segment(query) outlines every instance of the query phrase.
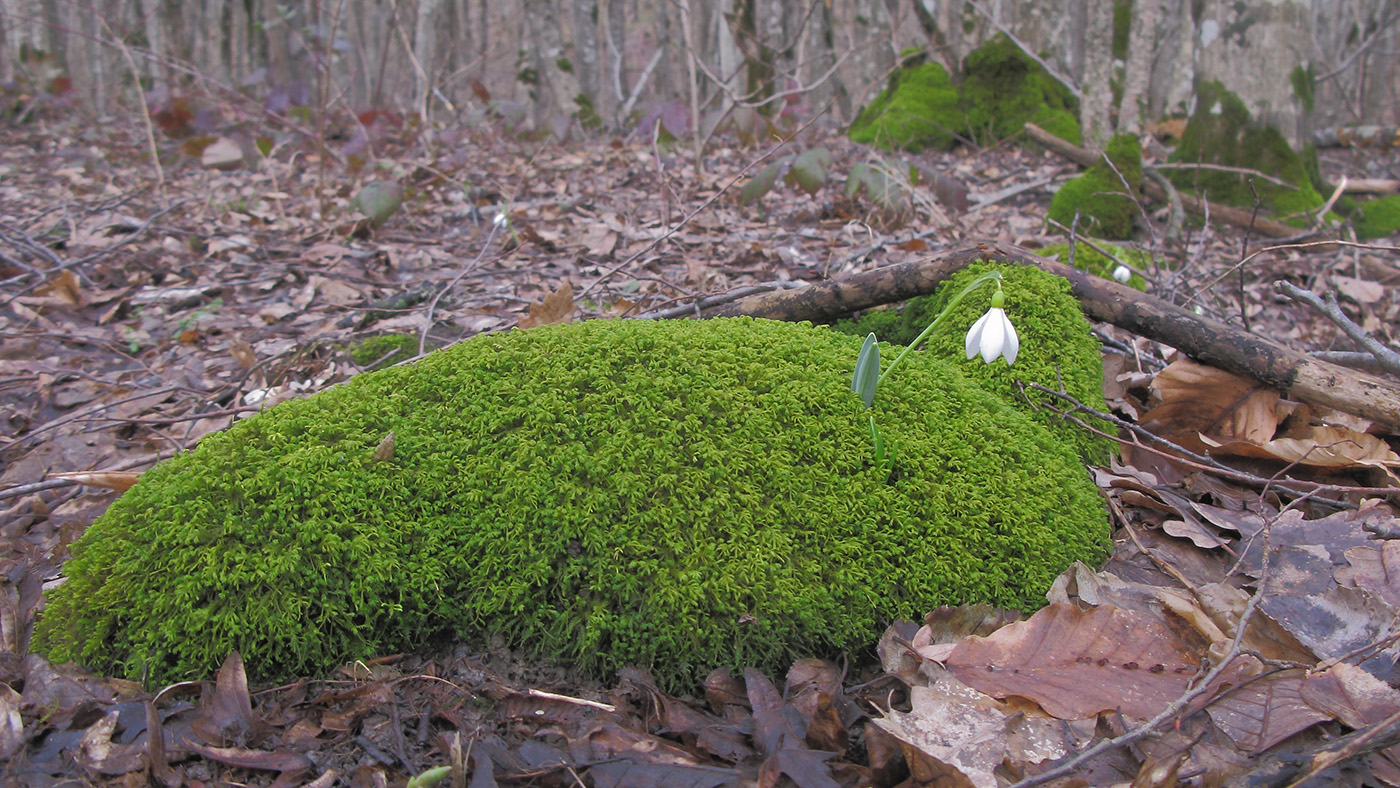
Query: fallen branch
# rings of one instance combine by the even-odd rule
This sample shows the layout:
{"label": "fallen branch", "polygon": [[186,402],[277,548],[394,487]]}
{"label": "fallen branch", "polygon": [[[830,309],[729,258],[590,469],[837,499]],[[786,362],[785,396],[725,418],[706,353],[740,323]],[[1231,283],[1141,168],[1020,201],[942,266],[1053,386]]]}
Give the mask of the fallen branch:
{"label": "fallen branch", "polygon": [[[1293,239],[1310,236],[1316,233],[1267,219],[1253,217],[1252,212],[1231,206],[1207,201],[1188,194],[1180,194],[1179,198],[1185,209],[1200,215],[1206,213],[1234,226],[1250,229],[1268,237]],[[1086,168],[1094,166],[1099,160],[1098,155],[1059,138],[1028,122],[1025,128],[1031,139],[1064,157]],[[1142,192],[1152,199],[1161,202],[1169,202],[1170,198],[1166,190],[1152,180],[1144,180],[1141,185]]]}
{"label": "fallen branch", "polygon": [[988,241],[964,246],[930,259],[891,266],[798,289],[759,294],[700,312],[706,317],[747,315],[792,321],[830,321],[862,309],[932,293],[942,281],[976,260],[1033,265],[1067,279],[1088,316],[1176,348],[1202,363],[1257,380],[1297,400],[1362,416],[1395,433],[1400,432],[1400,386],[1385,379],[1318,360],[1268,339],[1239,330],[1108,280],[1044,258],[1010,244]]}

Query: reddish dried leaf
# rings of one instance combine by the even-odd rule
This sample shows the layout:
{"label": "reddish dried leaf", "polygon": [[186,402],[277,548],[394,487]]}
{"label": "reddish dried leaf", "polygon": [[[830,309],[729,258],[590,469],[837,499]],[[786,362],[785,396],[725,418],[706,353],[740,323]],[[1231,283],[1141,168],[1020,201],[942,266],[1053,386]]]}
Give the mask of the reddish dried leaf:
{"label": "reddish dried leaf", "polygon": [[1337,570],[1334,577],[1340,585],[1374,590],[1391,606],[1400,608],[1400,544],[1392,540],[1381,542],[1379,547],[1361,546],[1351,548],[1344,552],[1349,565]]}
{"label": "reddish dried leaf", "polygon": [[959,644],[950,656],[947,667],[959,680],[994,697],[1005,698],[1018,695],[1035,701],[1050,714],[1061,719],[1084,719],[1103,711],[1118,710],[1130,718],[1149,719],[1181,694],[1199,669],[1199,657],[1159,621],[1145,615],[1111,607],[1100,607],[1086,611],[1061,603],[1044,608],[1027,621],[1007,626],[987,638],[971,637]]}
{"label": "reddish dried leaf", "polygon": [[540,303],[530,305],[528,316],[519,320],[519,327],[525,328],[571,322],[574,307],[572,285],[566,280],[555,291],[544,297]]}
{"label": "reddish dried leaf", "polygon": [[1232,739],[1243,751],[1252,754],[1260,752],[1315,724],[1328,720],[1330,715],[1318,711],[1303,699],[1302,689],[1307,680],[1300,670],[1274,674],[1246,683],[1223,694],[1207,707],[1207,711],[1219,729]]}
{"label": "reddish dried leaf", "polygon": [[[737,771],[707,767],[667,764],[645,763],[630,759],[623,759],[589,767],[588,773],[597,788],[701,788],[713,788],[733,782],[737,783],[741,776]],[[474,782],[472,788],[477,788]]]}
{"label": "reddish dried leaf", "polygon": [[314,766],[306,756],[288,751],[273,751],[255,750],[237,747],[219,747],[207,746],[188,740],[185,744],[199,754],[211,760],[231,766],[296,774],[308,771]]}
{"label": "reddish dried leaf", "polygon": [[724,712],[727,706],[737,706],[748,707],[748,701],[745,688],[741,680],[735,677],[726,669],[716,669],[707,676],[704,682],[704,689],[707,702],[713,712],[720,714]]}
{"label": "reddish dried leaf", "polygon": [[212,694],[201,706],[201,715],[191,722],[191,727],[200,738],[211,744],[224,744],[230,742],[245,743],[258,740],[267,733],[267,726],[253,714],[243,662],[238,652],[230,652],[218,673]]}

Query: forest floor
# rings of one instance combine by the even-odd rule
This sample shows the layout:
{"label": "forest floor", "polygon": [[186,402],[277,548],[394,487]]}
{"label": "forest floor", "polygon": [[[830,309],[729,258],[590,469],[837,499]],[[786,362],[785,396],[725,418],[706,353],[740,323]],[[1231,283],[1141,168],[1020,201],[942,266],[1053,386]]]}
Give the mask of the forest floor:
{"label": "forest floor", "polygon": [[[402,785],[415,775],[447,776],[453,785],[927,785],[943,777],[958,785],[1086,784],[1320,780],[1400,785],[1400,691],[1395,690],[1400,590],[1393,543],[1369,537],[1395,533],[1395,438],[1361,419],[1280,400],[1257,384],[1190,363],[1169,347],[1104,324],[1106,393],[1115,415],[1184,446],[1209,447],[1218,467],[1141,450],[1142,434],[1125,430],[1123,456],[1095,473],[1119,527],[1107,566],[1072,568],[1051,593],[1052,605],[1024,621],[985,608],[933,611],[926,622],[891,626],[869,664],[802,661],[785,677],[713,675],[692,699],[664,695],[638,670],[606,685],[572,679],[568,667],[521,660],[497,644],[470,644],[356,664],[280,687],[249,687],[237,654],[210,680],[154,688],[49,662],[28,649],[44,586],[59,580],[69,546],[142,470],[269,404],[323,390],[365,370],[347,350],[365,337],[391,332],[423,338],[425,349],[514,325],[631,316],[737,291],[827,281],[991,238],[1031,249],[1065,240],[1044,227],[1051,192],[1078,168],[1049,152],[1011,142],[987,150],[884,158],[816,125],[762,161],[773,145],[714,140],[698,175],[687,147],[633,137],[559,142],[521,140],[490,124],[423,135],[397,117],[379,114],[326,132],[327,145],[281,127],[220,137],[233,168],[215,169],[219,130],[176,139],[140,125],[87,123],[53,112],[0,128],[0,621],[0,753],[6,784]],[[1238,262],[1267,243],[1241,229],[1193,223],[1168,243],[1163,210],[1147,205],[1135,247],[1151,254],[1148,295],[1166,300],[1303,351],[1354,349],[1332,321],[1275,293],[1275,279],[1338,294],[1348,315],[1383,342],[1395,344],[1400,250],[1383,245],[1293,245]],[[767,162],[820,145],[830,149],[834,181],[812,195],[779,183],[758,204],[739,201],[741,186]],[[948,190],[914,184],[896,207],[844,194],[840,174],[881,161],[913,165],[962,185]],[[1330,151],[1322,158],[1326,177],[1397,178],[1400,157],[1373,151]],[[375,227],[354,208],[359,190],[373,178],[401,186],[401,205]],[[273,144],[265,159],[253,153],[262,132]]]}

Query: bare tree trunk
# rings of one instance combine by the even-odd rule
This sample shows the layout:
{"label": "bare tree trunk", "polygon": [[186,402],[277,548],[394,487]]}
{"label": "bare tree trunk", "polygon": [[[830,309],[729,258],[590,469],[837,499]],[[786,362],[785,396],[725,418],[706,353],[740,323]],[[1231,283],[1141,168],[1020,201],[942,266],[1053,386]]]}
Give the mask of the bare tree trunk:
{"label": "bare tree trunk", "polygon": [[609,117],[609,109],[604,103],[608,92],[600,87],[599,73],[600,55],[598,30],[600,13],[599,0],[572,0],[573,30],[573,54],[572,62],[579,89],[579,95],[587,98],[598,118]]}
{"label": "bare tree trunk", "polygon": [[1110,118],[1112,95],[1110,82],[1112,74],[1112,40],[1113,0],[1088,0],[1085,35],[1085,67],[1082,85],[1083,97],[1080,105],[1082,138],[1085,145],[1101,149],[1107,142],[1112,130]]}
{"label": "bare tree trunk", "polygon": [[563,32],[555,0],[525,0],[524,5],[526,39],[521,42],[521,50],[526,52],[530,67],[534,69],[532,97],[534,107],[533,118],[537,128],[549,128],[550,121],[572,113],[574,106],[573,99],[580,92],[575,75],[561,66],[566,57]]}
{"label": "bare tree trunk", "polygon": [[157,57],[147,60],[148,77],[151,81],[150,88],[156,92],[165,84],[164,67],[157,61],[166,54],[161,28],[162,13],[161,0],[141,0],[140,4],[144,33],[147,40],[146,48]]}
{"label": "bare tree trunk", "polygon": [[1145,100],[1150,76],[1159,8],[1161,0],[1135,0],[1129,37],[1127,59],[1124,69],[1122,98],[1120,103],[1117,133],[1139,134],[1141,130],[1141,103]]}
{"label": "bare tree trunk", "polygon": [[421,120],[426,124],[437,65],[436,48],[439,20],[440,0],[418,0],[414,39],[414,54],[417,64],[414,74],[414,102]]}

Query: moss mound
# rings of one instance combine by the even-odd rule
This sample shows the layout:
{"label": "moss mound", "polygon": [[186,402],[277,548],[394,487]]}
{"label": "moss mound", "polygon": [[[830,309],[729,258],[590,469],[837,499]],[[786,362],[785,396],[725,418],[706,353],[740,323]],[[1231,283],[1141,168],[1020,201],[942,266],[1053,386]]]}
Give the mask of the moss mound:
{"label": "moss mound", "polygon": [[[918,616],[934,605],[981,601],[1022,608],[1038,608],[1053,577],[1076,559],[1094,561],[1107,553],[1108,526],[1097,491],[1069,445],[927,353],[882,387],[878,407],[883,431],[901,446],[893,479],[873,468],[864,411],[847,387],[861,340],[805,325],[735,319],[694,322],[597,321],[479,337],[409,365],[362,375],[343,386],[271,409],[152,469],[75,543],[65,583],[51,593],[35,641],[54,660],[77,660],[97,669],[160,681],[205,675],[238,648],[256,679],[269,680],[319,671],[369,655],[497,634],[531,653],[555,656],[599,676],[631,663],[649,666],[670,686],[683,685],[719,665],[783,668],[793,656],[869,648],[890,618]],[[376,448],[390,431],[396,435],[393,457],[375,459]]]}
{"label": "moss mound", "polygon": [[849,132],[850,140],[890,150],[900,148],[914,152],[929,148],[948,151],[956,142],[955,133],[964,129],[958,94],[942,64],[923,63],[899,69],[891,75],[888,87],[857,117]]}
{"label": "moss mound", "polygon": [[1201,194],[1210,200],[1243,207],[1253,206],[1257,192],[1263,207],[1280,219],[1300,226],[1305,224],[1306,214],[1321,207],[1326,202],[1309,176],[1308,157],[1296,154],[1276,128],[1256,125],[1242,101],[1216,80],[1197,86],[1194,110],[1178,147],[1169,160],[1178,163],[1206,163],[1254,169],[1298,187],[1289,189],[1254,177],[1254,192],[1250,187],[1250,176],[1219,170],[1171,170],[1167,176],[1179,189]]}
{"label": "moss mound", "polygon": [[[972,294],[950,313],[941,327],[926,340],[924,355],[955,361],[959,369],[979,386],[1022,408],[1033,420],[1054,431],[1061,440],[1074,446],[1085,460],[1096,463],[1106,461],[1112,450],[1112,443],[1071,424],[1063,423],[1055,413],[1036,406],[1042,402],[1063,410],[1064,404],[1051,396],[1028,389],[1023,395],[1017,381],[1035,382],[1052,389],[1064,391],[1086,405],[1107,411],[1102,392],[1102,365],[1098,344],[1066,280],[1031,266],[975,264],[950,277],[933,295],[911,299],[902,311],[898,325],[881,334],[867,319],[887,313],[891,310],[872,311],[857,321],[844,321],[835,325],[836,330],[863,337],[869,330],[897,345],[912,342],[944,308],[944,304],[977,276],[993,268],[1002,271],[1006,300],[1005,309],[1020,338],[1020,352],[1014,367],[1001,362],[986,364],[978,357],[965,359],[964,342],[967,330],[987,310],[992,290],[989,286]],[[875,319],[889,326],[887,316]]]}
{"label": "moss mound", "polygon": [[1135,135],[1116,135],[1110,142],[1105,151],[1117,171],[1101,161],[1061,187],[1052,198],[1048,218],[1067,228],[1074,225],[1075,215],[1079,216],[1078,229],[1101,238],[1117,240],[1132,238],[1134,220],[1138,211],[1134,198],[1141,188],[1142,169],[1139,143]]}
{"label": "moss mound", "polygon": [[1044,68],[1003,35],[997,35],[967,56],[964,68],[966,78],[962,86],[962,102],[967,126],[979,141],[985,144],[996,142],[1021,134],[1025,123],[1032,121],[1054,135],[1078,145],[1081,139],[1073,94],[1046,72]]}
{"label": "moss mound", "polygon": [[1400,230],[1400,195],[1393,195],[1365,201],[1358,206],[1359,215],[1354,219],[1357,236],[1361,239],[1373,239],[1386,237]]}
{"label": "moss mound", "polygon": [[891,76],[888,87],[857,117],[848,134],[852,140],[888,149],[901,148],[915,152],[928,148],[951,150],[960,134],[986,146],[1020,134],[1026,121],[1035,122],[1057,136],[1077,144],[1081,139],[1073,95],[1004,36],[997,36],[969,54],[964,64],[963,85],[955,87],[944,67],[915,58]]}

